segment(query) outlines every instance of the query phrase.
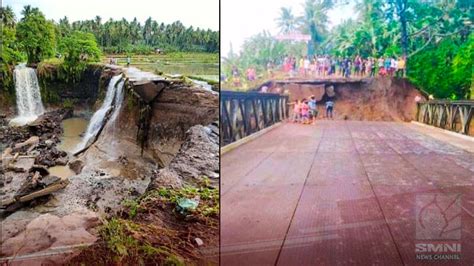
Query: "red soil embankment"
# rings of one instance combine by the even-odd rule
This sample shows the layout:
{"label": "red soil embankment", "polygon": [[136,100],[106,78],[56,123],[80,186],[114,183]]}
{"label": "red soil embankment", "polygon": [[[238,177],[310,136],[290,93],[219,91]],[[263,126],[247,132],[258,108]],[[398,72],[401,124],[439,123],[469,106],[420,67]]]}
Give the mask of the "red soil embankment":
{"label": "red soil embankment", "polygon": [[276,84],[269,89],[269,92],[285,92],[289,93],[291,102],[315,95],[320,111],[323,111],[326,100],[331,96],[335,103],[334,110],[334,119],[376,121],[407,121],[414,120],[416,116],[417,108],[415,100],[416,95],[424,98],[421,92],[417,89],[405,79],[375,78],[363,82],[345,83],[338,83],[333,85],[335,94],[328,93],[327,89],[332,84],[302,84],[292,83],[281,85]]}
{"label": "red soil embankment", "polygon": [[335,114],[339,117],[355,120],[386,121],[408,121],[416,119],[417,108],[415,98],[417,96],[423,97],[421,93],[415,87],[405,80],[397,79],[393,79],[380,78],[374,80],[367,84],[363,84],[359,89],[340,87],[336,89]]}

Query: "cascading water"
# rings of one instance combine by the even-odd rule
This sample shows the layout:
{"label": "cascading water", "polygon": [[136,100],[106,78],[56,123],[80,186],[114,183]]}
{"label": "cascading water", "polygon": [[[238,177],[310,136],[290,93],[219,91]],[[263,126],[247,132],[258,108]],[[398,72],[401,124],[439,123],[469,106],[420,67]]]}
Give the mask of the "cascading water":
{"label": "cascading water", "polygon": [[78,146],[77,150],[83,149],[88,144],[89,140],[96,137],[104,123],[108,112],[113,108],[114,108],[109,120],[113,123],[117,117],[123,100],[123,89],[124,81],[119,79],[121,79],[123,75],[116,75],[111,79],[109,83],[104,101],[99,109],[95,112],[90,121],[88,127],[84,136],[81,142]]}
{"label": "cascading water", "polygon": [[116,85],[115,102],[114,106],[114,110],[110,119],[110,123],[115,126],[115,122],[117,118],[121,108],[124,96],[123,91],[124,81],[123,79],[118,83]]}
{"label": "cascading water", "polygon": [[14,74],[16,94],[16,100],[18,111],[18,116],[10,121],[11,124],[18,125],[23,125],[33,121],[40,115],[44,113],[44,108],[41,99],[40,89],[38,83],[37,77],[34,69],[32,68],[26,67],[26,64],[21,64],[16,66],[14,70]]}

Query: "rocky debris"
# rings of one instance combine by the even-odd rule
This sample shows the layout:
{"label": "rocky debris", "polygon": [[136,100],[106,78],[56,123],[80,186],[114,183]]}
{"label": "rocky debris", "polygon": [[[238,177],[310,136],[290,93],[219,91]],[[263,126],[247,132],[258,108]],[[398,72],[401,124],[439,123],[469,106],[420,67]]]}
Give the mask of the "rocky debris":
{"label": "rocky debris", "polygon": [[85,206],[98,212],[105,215],[112,215],[121,210],[123,200],[135,198],[145,193],[151,178],[147,175],[143,180],[138,178],[136,179],[129,179],[119,175],[113,175],[99,171],[84,169],[81,174],[70,178],[70,182],[66,188],[60,193],[55,194],[55,199],[61,202],[61,207],[55,209],[61,213],[67,213],[72,206]]}
{"label": "rocky debris", "polygon": [[14,149],[17,150],[25,146],[36,146],[39,142],[39,137],[37,136],[33,136],[31,137],[25,141],[20,143],[18,143],[14,145]]}
{"label": "rocky debris", "polygon": [[59,157],[61,158],[57,158],[55,161],[55,165],[58,165],[63,166],[67,165],[68,161],[68,158],[66,157]]}
{"label": "rocky debris", "polygon": [[55,176],[49,175],[39,180],[38,184],[43,187],[47,187],[52,185],[62,180],[60,179],[62,178]]}
{"label": "rocky debris", "polygon": [[40,136],[42,140],[51,139],[55,135],[62,135],[61,121],[68,118],[72,117],[73,113],[73,109],[65,108],[46,113],[37,118],[36,120],[29,124],[27,126],[32,134]]}
{"label": "rocky debris", "polygon": [[9,171],[20,172],[27,172],[33,167],[35,160],[35,158],[25,157],[21,157],[17,156],[19,157],[13,161],[13,159],[3,161],[4,165],[6,165],[5,169]]}
{"label": "rocky debris", "polygon": [[[47,196],[63,188],[67,185],[67,180],[62,180],[49,175],[48,167],[59,165],[66,165],[68,161],[67,153],[57,150],[56,145],[60,140],[59,138],[63,131],[61,125],[62,120],[72,115],[72,109],[61,109],[46,113],[28,125],[19,127],[9,126],[7,123],[1,122],[0,133],[0,140],[4,148],[1,159],[2,168],[1,166],[0,184],[2,188],[2,192],[0,196],[0,210],[1,214],[8,214],[24,206],[28,205],[33,206],[48,198]],[[4,121],[4,117],[0,120]]]}
{"label": "rocky debris", "polygon": [[41,176],[39,172],[37,171],[35,172],[30,174],[27,178],[23,183],[20,188],[16,193],[14,197],[15,198],[19,198],[23,196],[27,195],[37,190],[38,186],[38,180]]}
{"label": "rocky debris", "polygon": [[55,142],[49,139],[45,141],[46,146],[49,148],[53,146],[54,143]]}
{"label": "rocky debris", "polygon": [[183,183],[179,175],[173,170],[168,167],[159,170],[153,177],[152,181],[149,186],[148,188],[149,190],[153,189],[157,189],[163,187],[168,187],[177,188],[182,187]]}
{"label": "rocky debris", "polygon": [[178,153],[167,167],[159,170],[152,180],[149,189],[153,189],[164,186],[178,186],[182,184],[182,181],[194,184],[200,183],[203,177],[207,177],[211,179],[214,186],[218,186],[219,174],[219,126],[217,121],[207,126],[197,125],[190,128],[186,134],[187,136]]}
{"label": "rocky debris", "polygon": [[117,161],[122,165],[127,165],[128,163],[128,158],[126,156],[122,155],[120,155]]}
{"label": "rocky debris", "polygon": [[162,81],[158,82],[146,82],[142,84],[140,84],[136,82],[134,84],[134,91],[147,103],[149,103],[153,101],[159,94],[164,87],[168,85],[169,81]]}
{"label": "rocky debris", "polygon": [[63,165],[67,162],[67,153],[59,151],[55,147],[60,141],[60,137],[63,132],[61,125],[61,121],[72,116],[72,109],[58,109],[44,114],[28,125],[19,127],[9,126],[4,126],[0,127],[0,142],[6,146],[4,153],[2,155],[2,162],[8,155],[6,152],[13,154],[19,153],[20,156],[33,156],[35,159],[35,163],[48,166]]}
{"label": "rocky debris", "polygon": [[[23,255],[38,254],[55,251],[66,251],[66,254],[70,252],[78,245],[87,245],[93,243],[98,239],[88,231],[100,224],[100,220],[94,212],[83,209],[62,217],[50,214],[43,214],[33,219],[9,218],[2,222],[2,230],[1,257],[19,256]],[[61,253],[55,257],[51,256],[33,256],[32,261],[21,260],[25,265],[34,264],[39,265],[64,263],[66,258],[65,254]]]}
{"label": "rocky debris", "polygon": [[[0,187],[3,187],[5,185],[6,179],[4,174],[4,170],[3,167],[0,167]],[[0,195],[2,195],[1,193],[3,193],[3,189],[2,191],[0,191]]]}
{"label": "rocky debris", "polygon": [[6,126],[8,125],[8,121],[6,119],[6,114],[0,114],[0,127]]}
{"label": "rocky debris", "polygon": [[[116,124],[118,133],[124,137],[137,139],[139,143],[144,143],[144,148],[145,152],[151,155],[155,161],[158,161],[161,167],[167,166],[178,152],[181,145],[185,140],[187,130],[196,124],[205,125],[209,124],[219,119],[219,97],[215,92],[204,90],[197,86],[193,86],[183,81],[177,81],[173,80],[164,89],[155,100],[148,104],[139,96],[139,100],[133,97],[134,105],[130,108],[123,108]],[[148,94],[152,95],[156,95],[157,89],[148,89],[151,91],[145,91],[146,87],[142,86],[144,91],[142,95]],[[137,135],[137,128],[129,125],[137,125],[139,130]],[[134,90],[139,86],[133,86]],[[149,97],[143,96],[148,99]]]}
{"label": "rocky debris", "polygon": [[199,238],[195,238],[195,241],[198,246],[200,246],[204,245],[204,244],[203,240]]}
{"label": "rocky debris", "polygon": [[29,170],[30,173],[40,172],[38,173],[42,176],[48,176],[50,174],[48,169],[45,166],[41,165],[33,165]]}
{"label": "rocky debris", "polygon": [[32,175],[29,175],[26,179],[21,185],[19,189],[12,198],[2,197],[0,207],[2,214],[8,214],[28,204],[33,207],[37,203],[36,199],[41,199],[53,193],[64,188],[68,185],[69,181],[66,179],[55,179],[54,177],[50,177],[43,181],[43,178],[39,175],[39,171]]}
{"label": "rocky debris", "polygon": [[[2,175],[1,183],[2,185],[2,191],[6,191],[0,197],[1,201],[0,208],[4,210],[2,212],[10,213],[23,206],[33,200],[50,194],[65,187],[69,182],[54,176],[50,176],[48,169],[42,165],[35,165],[31,164],[27,169],[28,173],[22,174],[13,174],[9,173],[6,175]],[[15,177],[15,182],[10,182],[14,179]]]}
{"label": "rocky debris", "polygon": [[11,154],[13,151],[13,149],[9,147],[5,149],[2,154],[2,158],[1,158],[3,162],[7,157],[11,156]]}
{"label": "rocky debris", "polygon": [[84,166],[84,162],[82,160],[78,159],[75,160],[68,163],[69,167],[75,174],[80,174]]}

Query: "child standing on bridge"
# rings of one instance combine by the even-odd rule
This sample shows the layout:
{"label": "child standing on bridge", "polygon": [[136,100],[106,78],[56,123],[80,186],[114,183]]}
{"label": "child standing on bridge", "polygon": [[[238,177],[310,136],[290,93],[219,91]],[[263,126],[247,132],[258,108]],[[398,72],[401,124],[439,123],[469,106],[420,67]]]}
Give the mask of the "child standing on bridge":
{"label": "child standing on bridge", "polygon": [[317,115],[317,107],[315,97],[316,96],[312,95],[308,103],[310,114],[312,120],[312,124],[315,124],[316,119]]}
{"label": "child standing on bridge", "polygon": [[302,123],[304,124],[308,124],[309,122],[309,108],[308,103],[306,99],[303,99],[301,105],[301,111]]}
{"label": "child standing on bridge", "polygon": [[292,121],[296,123],[297,121],[298,123],[301,117],[301,102],[302,101],[298,100],[294,103],[293,114],[293,116]]}
{"label": "child standing on bridge", "polygon": [[333,116],[333,109],[334,103],[332,99],[328,99],[326,102],[326,118],[329,118],[329,116],[332,120]]}

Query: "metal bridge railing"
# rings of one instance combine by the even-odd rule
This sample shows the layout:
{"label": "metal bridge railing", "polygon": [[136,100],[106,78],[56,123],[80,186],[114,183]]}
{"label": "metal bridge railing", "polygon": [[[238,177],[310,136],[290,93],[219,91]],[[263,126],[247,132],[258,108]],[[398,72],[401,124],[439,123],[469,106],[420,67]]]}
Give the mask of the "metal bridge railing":
{"label": "metal bridge railing", "polygon": [[270,93],[247,92],[221,91],[220,95],[221,139],[221,144],[226,145],[276,123],[288,118],[289,110],[288,105],[288,96]]}
{"label": "metal bridge railing", "polygon": [[417,121],[430,125],[468,135],[470,135],[470,127],[474,111],[474,101],[459,101],[437,100],[433,100],[425,102],[419,102],[418,105]]}

